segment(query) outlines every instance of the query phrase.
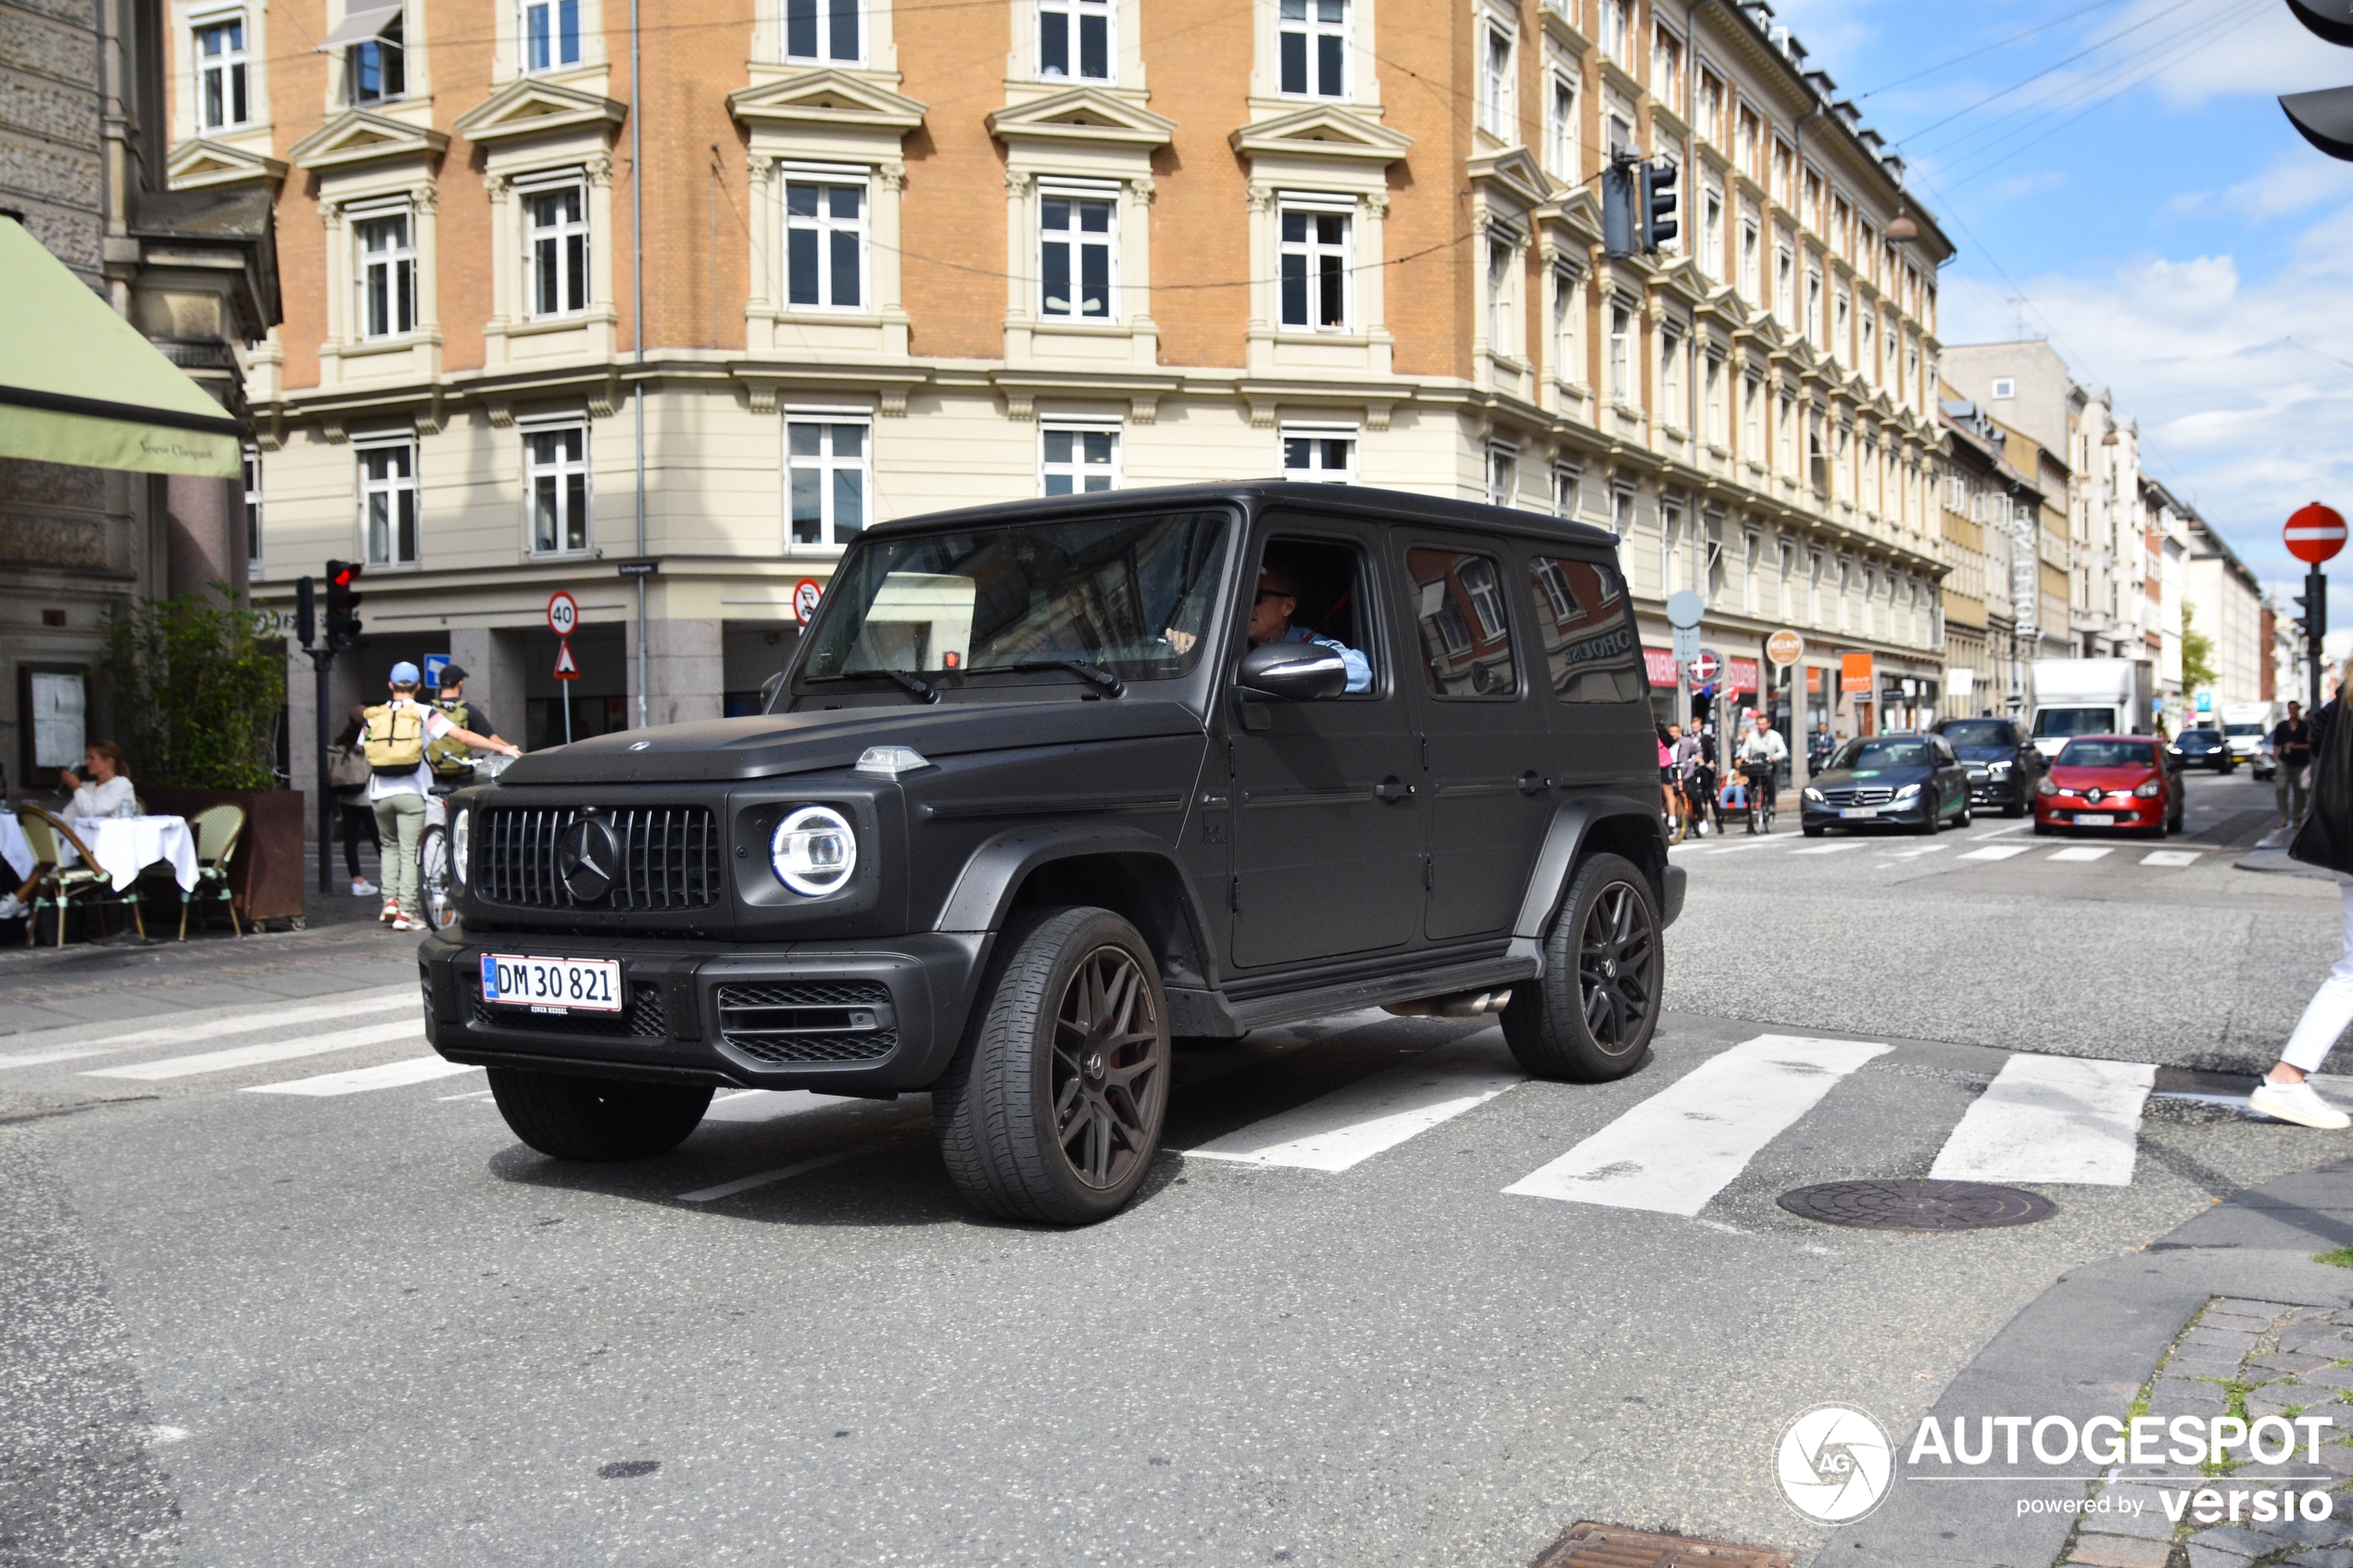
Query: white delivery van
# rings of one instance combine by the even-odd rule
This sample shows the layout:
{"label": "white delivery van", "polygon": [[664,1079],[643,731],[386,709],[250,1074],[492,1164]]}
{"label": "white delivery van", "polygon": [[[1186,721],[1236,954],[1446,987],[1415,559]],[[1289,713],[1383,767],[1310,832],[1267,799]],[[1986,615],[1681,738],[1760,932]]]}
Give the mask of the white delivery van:
{"label": "white delivery van", "polygon": [[2152,663],[2143,659],[2112,658],[2035,660],[2032,665],[2032,713],[2030,733],[2034,746],[2046,758],[2055,758],[2069,739],[2084,734],[2145,734],[2152,732],[2154,682]]}

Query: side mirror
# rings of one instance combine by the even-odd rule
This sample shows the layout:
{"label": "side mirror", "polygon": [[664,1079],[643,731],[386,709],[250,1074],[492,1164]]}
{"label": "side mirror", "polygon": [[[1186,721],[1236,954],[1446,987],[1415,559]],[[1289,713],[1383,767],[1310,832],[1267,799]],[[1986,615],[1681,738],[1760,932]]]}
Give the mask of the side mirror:
{"label": "side mirror", "polygon": [[764,679],[761,688],[759,712],[764,715],[771,712],[775,699],[784,681],[784,673],[780,671]]}
{"label": "side mirror", "polygon": [[1347,664],[1337,651],[1313,644],[1277,642],[1252,648],[1241,659],[1238,684],[1247,695],[1284,701],[1312,701],[1337,698],[1345,693],[1348,678]]}

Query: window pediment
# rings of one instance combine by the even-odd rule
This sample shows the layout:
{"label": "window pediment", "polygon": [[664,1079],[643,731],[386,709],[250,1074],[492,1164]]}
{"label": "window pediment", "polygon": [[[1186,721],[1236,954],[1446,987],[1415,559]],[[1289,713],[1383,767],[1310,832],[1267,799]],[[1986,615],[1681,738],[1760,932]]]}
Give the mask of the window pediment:
{"label": "window pediment", "polygon": [[1604,242],[1600,200],[1590,184],[1581,184],[1563,191],[1537,215],[1545,228],[1588,245],[1596,245]]}
{"label": "window pediment", "polygon": [[1251,159],[1268,157],[1334,158],[1365,161],[1385,166],[1404,158],[1414,139],[1340,107],[1322,105],[1240,127],[1228,136],[1234,151]]}
{"label": "window pediment", "polygon": [[1083,87],[993,111],[986,120],[992,135],[1013,145],[1023,142],[1151,149],[1168,144],[1177,123],[1099,88]]}
{"label": "window pediment", "polygon": [[819,127],[884,130],[900,136],[921,125],[928,106],[841,70],[828,69],[740,90],[729,95],[730,114],[745,125],[784,131]]}
{"label": "window pediment", "polygon": [[1552,195],[1553,183],[1532,154],[1524,147],[1515,147],[1497,153],[1468,159],[1466,170],[1474,184],[1485,184],[1507,194],[1517,209],[1528,210],[1546,204]]}
{"label": "window pediment", "polygon": [[169,183],[175,189],[212,188],[266,184],[274,187],[283,182],[288,166],[284,160],[220,141],[198,138],[177,144],[166,157]]}
{"label": "window pediment", "polygon": [[288,150],[294,163],[310,169],[341,169],[408,159],[439,161],[450,140],[447,133],[359,109],[346,109]]}
{"label": "window pediment", "polygon": [[471,142],[494,145],[506,141],[585,128],[601,129],[608,142],[626,118],[626,104],[528,75],[508,84],[456,121],[456,129]]}

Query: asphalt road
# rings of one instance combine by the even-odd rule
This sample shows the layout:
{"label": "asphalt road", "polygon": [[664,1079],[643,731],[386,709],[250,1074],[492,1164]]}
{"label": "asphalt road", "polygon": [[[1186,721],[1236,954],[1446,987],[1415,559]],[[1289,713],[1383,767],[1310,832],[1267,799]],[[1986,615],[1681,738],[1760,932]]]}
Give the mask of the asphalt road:
{"label": "asphalt road", "polygon": [[[407,944],[362,926],[168,949],[0,956],[0,1564],[751,1563],[1520,1564],[1585,1518],[1812,1550],[1827,1537],[1779,1498],[1768,1456],[1792,1415],[1836,1399],[1906,1429],[2003,1326],[2070,1269],[2130,1251],[2237,1189],[2353,1151],[2346,1137],[2242,1120],[2183,1068],[2265,1060],[2335,950],[2335,888],[2233,867],[2268,791],[2197,779],[2187,838],[2078,860],[1997,821],[1929,839],[1692,845],[1691,902],[1669,941],[1672,1018],[1642,1072],[1601,1088],[1518,1082],[1491,1026],[1357,1015],[1185,1057],[1168,1139],[1172,1152],[1127,1213],[1076,1234],[980,1223],[954,1202],[930,1143],[928,1103],[727,1101],[676,1154],[621,1169],[560,1168],[517,1145],[469,1072],[419,1079]],[[2023,1181],[2059,1205],[2043,1224],[1957,1236],[1883,1235],[1812,1224],[1774,1205],[1788,1188],[1851,1176],[1925,1176],[2017,1052],[2153,1064],[2158,1092],[2126,1126],[2117,1185]],[[1656,1122],[1684,1079],[1791,1051],[1843,1054],[1807,1106],[1729,1162],[1695,1213],[1666,1211],[1626,1160],[1590,1173],[1612,1200],[1505,1192]],[[1657,1169],[1686,1183],[1718,1153],[1675,1124],[1669,1114]],[[1827,1037],[1860,1047],[1743,1046],[1766,1035]],[[2202,851],[2185,867],[2141,864],[2155,847]]]}

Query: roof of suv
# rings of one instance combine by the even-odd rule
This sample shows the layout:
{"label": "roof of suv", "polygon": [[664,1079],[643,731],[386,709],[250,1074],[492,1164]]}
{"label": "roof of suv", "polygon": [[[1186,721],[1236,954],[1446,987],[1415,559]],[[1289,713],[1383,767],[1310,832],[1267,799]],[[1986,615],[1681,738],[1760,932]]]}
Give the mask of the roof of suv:
{"label": "roof of suv", "polygon": [[1156,509],[1234,503],[1252,509],[1276,502],[1288,511],[1376,516],[1392,521],[1416,521],[1488,533],[1504,533],[1601,547],[1615,547],[1617,535],[1592,525],[1519,509],[1372,487],[1266,480],[1145,487],[1031,499],[933,512],[876,524],[864,531],[871,534],[894,534],[948,527],[1110,514],[1133,514],[1141,504]]}

